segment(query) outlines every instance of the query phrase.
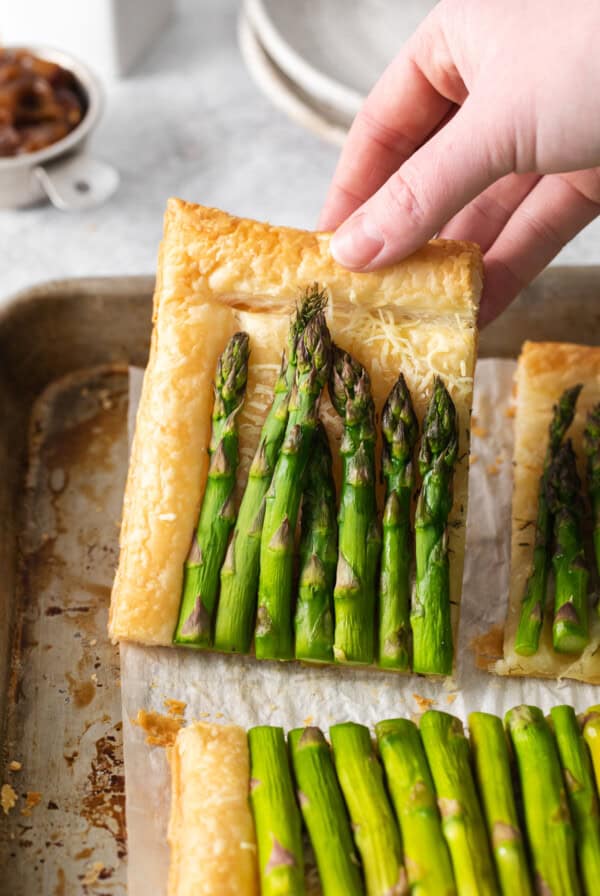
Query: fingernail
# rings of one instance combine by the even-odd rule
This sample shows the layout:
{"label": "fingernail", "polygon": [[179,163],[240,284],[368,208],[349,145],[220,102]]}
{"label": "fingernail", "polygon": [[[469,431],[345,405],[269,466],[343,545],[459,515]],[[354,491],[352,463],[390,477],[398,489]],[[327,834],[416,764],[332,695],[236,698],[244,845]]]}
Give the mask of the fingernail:
{"label": "fingernail", "polygon": [[385,242],[382,235],[376,226],[365,214],[352,217],[339,228],[333,236],[330,245],[330,251],[336,261],[345,267],[353,269],[361,269],[367,266],[383,249]]}

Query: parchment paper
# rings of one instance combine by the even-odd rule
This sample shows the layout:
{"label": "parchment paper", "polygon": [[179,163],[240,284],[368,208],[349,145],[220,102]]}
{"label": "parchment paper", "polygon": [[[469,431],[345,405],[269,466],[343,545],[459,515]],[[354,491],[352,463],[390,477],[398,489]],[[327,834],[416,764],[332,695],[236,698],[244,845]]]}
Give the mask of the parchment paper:
{"label": "parchment paper", "polygon": [[[288,729],[305,724],[317,724],[326,730],[332,723],[349,720],[370,724],[397,715],[414,716],[426,708],[423,698],[434,700],[433,706],[454,713],[466,721],[466,713],[480,709],[501,715],[512,706],[526,701],[547,709],[560,702],[573,704],[579,712],[599,700],[597,688],[574,682],[550,682],[534,679],[506,679],[494,677],[476,667],[474,645],[501,645],[500,631],[506,612],[509,567],[513,426],[509,411],[515,361],[489,359],[478,362],[475,384],[466,555],[456,679],[432,683],[422,678],[348,668],[312,668],[299,665],[259,662],[251,658],[214,655],[169,648],[147,648],[128,643],[121,646],[121,666],[127,809],[129,896],[147,896],[150,881],[155,896],[165,895],[169,857],[166,839],[170,791],[169,773],[164,749],[146,745],[144,731],[131,723],[141,708],[165,713],[165,699],[186,701],[186,720],[234,722],[248,728],[257,724],[276,724]],[[143,371],[130,370],[130,436],[133,430]]]}

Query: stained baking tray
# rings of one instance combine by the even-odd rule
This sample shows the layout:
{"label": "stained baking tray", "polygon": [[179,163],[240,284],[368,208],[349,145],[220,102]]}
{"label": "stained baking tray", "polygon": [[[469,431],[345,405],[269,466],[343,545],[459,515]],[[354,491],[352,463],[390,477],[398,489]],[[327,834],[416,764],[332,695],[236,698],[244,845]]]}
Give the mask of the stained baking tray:
{"label": "stained baking tray", "polygon": [[[51,282],[19,294],[0,310],[0,581],[0,785],[10,785],[18,800],[7,815],[0,810],[0,894],[56,896],[83,893],[105,896],[125,893],[126,840],[118,654],[106,637],[109,592],[117,558],[118,527],[127,463],[127,365],[145,365],[150,334],[152,278],[136,277]],[[550,268],[480,339],[481,356],[516,357],[524,338],[600,342],[600,268]]]}
{"label": "stained baking tray", "polygon": [[129,364],[144,364],[149,344],[152,278],[56,282],[19,294],[0,314],[0,624],[0,785],[9,784],[19,799],[7,815],[0,811],[0,892],[14,895],[125,894],[125,817],[118,654],[105,637],[109,596],[117,558],[118,525],[127,460],[126,420]]}

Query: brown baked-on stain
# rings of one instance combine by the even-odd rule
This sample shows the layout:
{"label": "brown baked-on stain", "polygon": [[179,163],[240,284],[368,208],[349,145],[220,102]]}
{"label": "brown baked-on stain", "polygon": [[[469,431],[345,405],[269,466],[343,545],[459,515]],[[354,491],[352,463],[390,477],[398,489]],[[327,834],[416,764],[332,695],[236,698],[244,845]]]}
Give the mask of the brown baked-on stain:
{"label": "brown baked-on stain", "polygon": [[174,717],[170,715],[166,715],[153,711],[148,711],[140,709],[133,723],[143,729],[146,734],[146,743],[153,746],[168,747],[173,745],[176,739],[177,733],[183,724],[183,720],[180,716]]}
{"label": "brown baked-on stain", "polygon": [[64,871],[62,868],[58,868],[57,873],[57,882],[53,891],[53,896],[66,896],[66,880]]}
{"label": "brown baked-on stain", "polygon": [[79,756],[79,752],[75,749],[72,754],[63,753],[63,757],[68,767],[71,768]]}
{"label": "brown baked-on stain", "polygon": [[[57,534],[43,534],[40,543],[33,548],[24,551],[22,557],[22,579],[23,593],[30,594],[40,594],[49,590],[51,585],[57,580],[62,580],[67,573],[67,566],[64,559],[57,549]],[[49,615],[58,615],[54,609]]]}
{"label": "brown baked-on stain", "polygon": [[474,654],[475,664],[477,668],[487,672],[491,664],[503,658],[503,648],[504,626],[500,623],[495,625],[486,632],[472,638],[469,645]]}
{"label": "brown baked-on stain", "polygon": [[35,791],[30,791],[26,793],[26,799],[24,807],[21,810],[21,815],[27,817],[31,816],[33,810],[41,801],[42,797],[42,793]]}
{"label": "brown baked-on stain", "polygon": [[87,887],[95,885],[100,880],[111,876],[112,872],[112,869],[107,869],[105,865],[100,861],[96,861],[87,868],[85,875],[80,875],[78,876],[87,893]]}
{"label": "brown baked-on stain", "polygon": [[79,681],[73,677],[70,673],[66,673],[66,678],[68,682],[69,691],[74,704],[77,708],[86,708],[92,701],[96,692],[96,686],[93,680],[87,680]]}
{"label": "brown baked-on stain", "polygon": [[[104,602],[107,606],[110,600],[111,586],[86,580],[79,583],[75,583],[75,587],[79,588],[84,592],[98,598],[100,602]],[[88,611],[91,609],[97,609],[94,605],[93,607],[77,608],[68,608],[74,611],[78,610],[79,612]]]}
{"label": "brown baked-on stain", "polygon": [[85,791],[82,801],[81,815],[91,826],[105,830],[112,834],[116,842],[119,859],[126,855],[125,794],[125,784],[123,764],[123,753],[120,733],[123,724],[119,722],[102,737],[96,741],[96,756],[92,761],[85,787]]}
{"label": "brown baked-on stain", "polygon": [[45,615],[48,616],[54,616],[63,614],[63,609],[58,606],[50,606],[46,608]]}
{"label": "brown baked-on stain", "polygon": [[[109,406],[98,401],[90,410],[89,416],[57,434],[56,438],[49,437],[45,442],[46,466],[51,477],[56,469],[69,470],[74,467],[92,463],[94,468],[112,472],[112,465],[110,459],[110,448],[123,427],[123,409],[127,406],[128,394],[128,380],[120,370],[114,370],[114,381],[110,386],[99,391],[112,393]],[[90,482],[86,495],[94,500],[101,500],[103,493],[98,493]],[[100,394],[93,383],[89,387],[90,394]],[[104,380],[108,378],[106,373],[100,377]]]}

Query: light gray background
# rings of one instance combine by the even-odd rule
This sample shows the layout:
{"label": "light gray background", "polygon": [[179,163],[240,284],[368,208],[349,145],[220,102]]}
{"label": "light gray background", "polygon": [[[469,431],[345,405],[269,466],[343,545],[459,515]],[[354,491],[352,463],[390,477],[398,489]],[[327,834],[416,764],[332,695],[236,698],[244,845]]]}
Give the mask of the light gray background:
{"label": "light gray background", "polygon": [[[85,275],[147,273],[154,271],[166,198],[173,195],[240,214],[303,227],[313,227],[337,158],[337,150],[295,125],[261,95],[242,64],[236,41],[237,0],[179,0],[177,13],[163,37],[132,76],[107,88],[106,114],[92,142],[92,151],[120,169],[122,183],[118,193],[102,208],[82,214],[63,214],[48,206],[22,211],[0,211],[0,303],[16,290],[50,278]],[[600,262],[600,219],[561,252],[560,261],[573,264]]]}

